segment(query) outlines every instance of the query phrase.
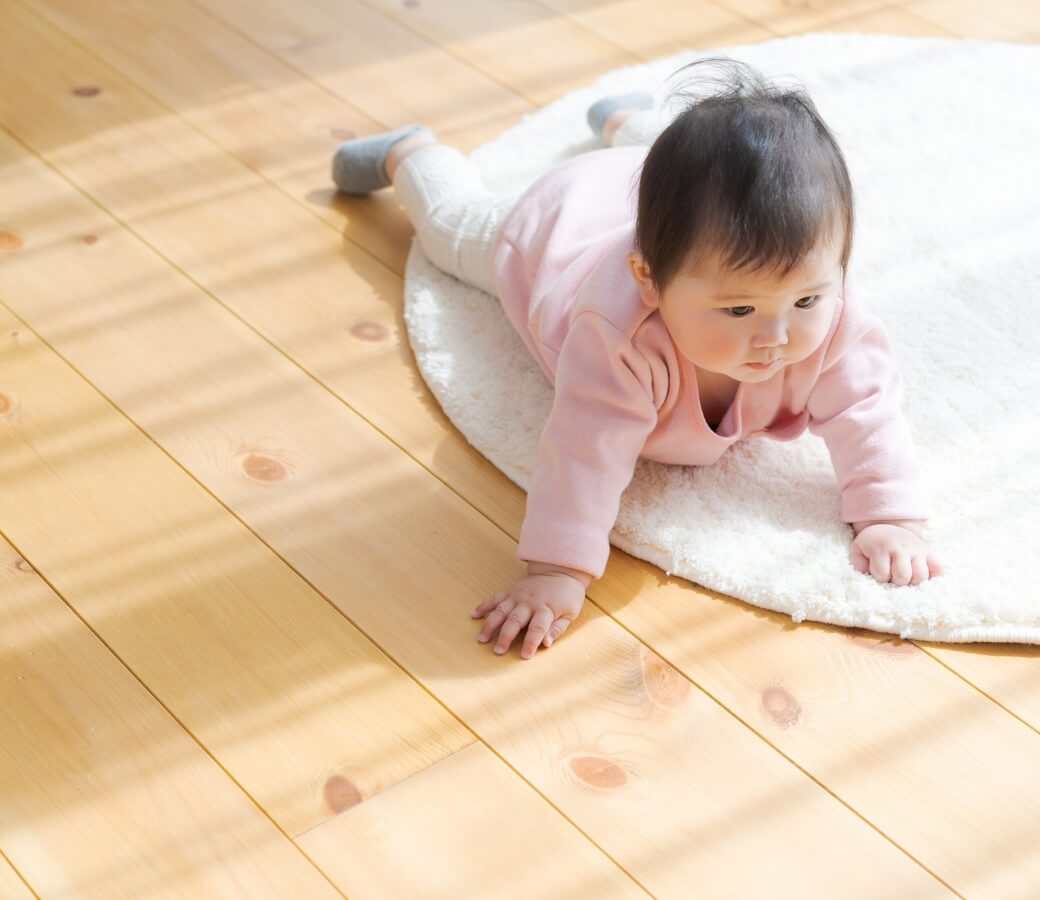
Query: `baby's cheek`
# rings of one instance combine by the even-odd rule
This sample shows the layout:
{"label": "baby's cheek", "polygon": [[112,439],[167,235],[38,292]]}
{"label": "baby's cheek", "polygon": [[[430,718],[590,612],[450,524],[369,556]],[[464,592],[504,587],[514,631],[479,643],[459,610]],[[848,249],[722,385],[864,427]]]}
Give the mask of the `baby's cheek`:
{"label": "baby's cheek", "polygon": [[702,357],[708,357],[718,361],[728,360],[740,347],[740,342],[731,330],[718,328],[708,324],[697,330],[695,334],[690,334],[691,340],[699,351]]}
{"label": "baby's cheek", "polygon": [[716,343],[716,352],[720,361],[729,362],[735,364],[742,364],[755,357],[755,352],[750,346],[750,341],[747,337],[737,334],[735,329],[722,332],[718,335]]}
{"label": "baby's cheek", "polygon": [[743,364],[755,356],[754,351],[749,349],[750,338],[740,333],[740,328],[723,328],[709,321],[702,319],[694,322],[684,322],[678,334],[673,331],[673,336],[686,357],[702,367],[714,371],[723,371],[733,366]]}

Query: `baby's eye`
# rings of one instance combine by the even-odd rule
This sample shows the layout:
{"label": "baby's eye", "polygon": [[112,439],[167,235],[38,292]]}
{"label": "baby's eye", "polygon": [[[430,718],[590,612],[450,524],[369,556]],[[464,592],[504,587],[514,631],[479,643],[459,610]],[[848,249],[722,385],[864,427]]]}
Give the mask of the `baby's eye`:
{"label": "baby's eye", "polygon": [[[797,301],[795,305],[801,309],[812,309],[817,303],[822,295],[812,295],[814,296],[804,297]],[[724,311],[732,314],[732,317],[740,318],[745,317],[754,309],[750,306],[742,306],[724,309]],[[800,305],[805,301],[813,301],[806,305]]]}

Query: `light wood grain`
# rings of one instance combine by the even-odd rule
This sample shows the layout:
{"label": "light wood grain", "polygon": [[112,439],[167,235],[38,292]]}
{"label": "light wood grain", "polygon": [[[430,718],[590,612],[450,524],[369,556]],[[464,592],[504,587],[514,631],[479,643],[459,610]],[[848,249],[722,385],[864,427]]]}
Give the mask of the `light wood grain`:
{"label": "light wood grain", "polygon": [[[33,548],[32,555],[76,607],[291,835],[306,830],[339,810],[345,789],[365,798],[469,744],[474,738],[315,592],[105,401],[74,381],[57,396],[35,394],[44,371],[58,379],[59,369],[45,370],[32,335],[13,322],[5,331],[5,400],[11,406],[2,472],[5,519]],[[274,435],[310,408],[295,398],[301,391],[328,397],[184,278],[0,134],[0,180],[25,245],[0,268],[0,296],[9,307],[29,313],[61,352],[82,365],[157,438],[167,440],[185,418],[197,419],[207,480],[234,484],[244,507],[276,509],[278,475],[308,481],[303,461]],[[237,426],[222,406],[251,410],[260,396],[278,397],[285,420]],[[149,371],[148,356],[158,354],[180,360],[162,380]],[[319,504],[322,470],[316,471],[296,502]],[[314,409],[312,440],[319,441],[323,417]],[[382,440],[374,434],[356,447],[359,455]],[[184,388],[197,391],[193,407],[184,405]],[[47,541],[47,535],[69,530],[68,539]],[[331,541],[329,534],[310,534],[314,542]],[[39,472],[41,456],[53,467]]]}
{"label": "light wood grain", "polygon": [[950,644],[934,642],[917,642],[923,650],[995,702],[1035,730],[1040,728],[1040,645],[988,643],[968,644]]}
{"label": "light wood grain", "polygon": [[821,32],[861,33],[870,34],[893,34],[905,36],[919,36],[950,37],[956,34],[940,22],[928,20],[914,14],[902,6],[889,9],[878,9],[846,19],[841,19],[816,26],[813,30]]}
{"label": "light wood grain", "polygon": [[896,5],[892,0],[713,0],[718,6],[731,10],[776,35],[790,35],[817,30],[839,21],[886,9]]}
{"label": "light wood grain", "polygon": [[[637,883],[616,872],[603,872],[603,855],[586,841],[559,842],[558,816],[547,806],[537,813],[525,800],[526,790],[511,770],[481,744],[474,744],[300,836],[297,843],[329,872],[354,900],[380,900],[388,896],[387,885],[396,885],[395,896],[450,900],[462,897],[501,898],[621,898],[649,896]],[[483,798],[485,802],[460,804],[460,800]],[[531,815],[517,816],[516,809],[531,809]]]}
{"label": "light wood grain", "polygon": [[[605,72],[634,61],[631,55],[532,0],[511,0],[505,3],[484,3],[477,7],[469,0],[440,0],[407,4],[394,0],[303,0],[293,8],[294,23],[284,13],[276,20],[277,0],[207,0],[207,7],[219,13],[224,20],[238,24],[285,59],[296,59],[286,51],[297,42],[292,36],[304,29],[324,49],[327,41],[352,24],[361,9],[420,37],[431,47],[441,48],[468,68],[540,106],[588,82],[590,74]],[[404,59],[381,41],[368,45],[368,53],[380,56],[381,72],[390,84],[400,89],[417,70],[413,58]],[[439,76],[421,91],[433,110],[443,107],[471,111],[469,98],[443,85]],[[315,62],[309,45],[306,71],[313,72]],[[345,57],[337,53],[340,69]]]}
{"label": "light wood grain", "polygon": [[6,858],[0,855],[0,898],[7,900],[30,900],[35,896]]}
{"label": "light wood grain", "polygon": [[[339,896],[322,874],[268,819],[88,629],[7,541],[0,537],[0,669],[4,686],[0,715],[0,846],[40,896],[114,897],[191,896]],[[32,366],[32,356],[42,348],[29,345],[11,353],[9,333],[15,321],[0,307],[6,378],[43,377],[48,366]],[[6,889],[19,881],[0,874],[0,894],[18,896]],[[5,421],[4,457],[12,451],[11,424]],[[19,525],[5,510],[4,522]]]}
{"label": "light wood grain", "polygon": [[[196,279],[330,387],[379,430],[389,435],[431,470],[450,472],[456,488],[500,525],[520,522],[525,495],[457,433],[415,370],[402,315],[402,280],[352,243],[317,226],[313,216],[280,192],[268,187],[250,171],[108,69],[64,41],[71,58],[60,68],[32,75],[30,56],[20,52],[7,68],[13,87],[0,101],[8,121],[44,149],[78,181],[89,184],[101,203],[135,219],[135,227]],[[101,3],[79,19],[118,29],[119,5]],[[25,32],[46,46],[49,32],[37,17],[19,11]],[[97,81],[105,93],[87,99],[71,93],[75,87]],[[128,144],[133,144],[135,181],[129,185],[123,177]],[[148,69],[150,90],[160,81],[176,79],[173,71]],[[53,123],[37,115],[38,108],[58,108]],[[265,93],[250,93],[250,103],[263,108]],[[89,40],[95,33],[83,24],[76,32]],[[62,118],[66,125],[59,134],[50,131]],[[200,228],[210,233],[199,248]],[[189,59],[190,45],[178,46]]]}
{"label": "light wood grain", "polygon": [[[780,882],[826,893],[853,882],[865,860],[872,874],[851,890],[871,897],[881,883],[928,896],[948,893],[907,855],[796,769],[593,607],[569,633],[569,653],[548,652],[531,665],[507,667],[477,642],[465,609],[517,567],[515,543],[331,399],[331,395],[296,375],[265,347],[261,370],[257,347],[214,303],[205,310],[188,296],[134,316],[119,312],[128,292],[97,289],[115,270],[131,285],[158,278],[134,276],[124,247],[116,257],[82,255],[81,266],[97,265],[90,273],[51,265],[48,278],[5,265],[30,281],[1,288],[54,346],[260,536],[483,738],[502,757],[651,892],[681,890],[693,879],[710,889],[761,892]],[[229,247],[208,203],[197,216],[148,177],[156,147],[123,126],[120,178],[72,135],[46,154],[191,270]],[[39,66],[42,88],[30,97],[48,107],[46,74],[90,64],[55,33],[36,43],[28,26],[19,37],[27,50],[9,68]],[[257,571],[215,523],[203,518],[207,564],[222,558],[225,572]],[[18,520],[40,556],[48,553],[45,535],[67,527],[83,532],[63,505],[60,518]],[[243,478],[235,447],[261,435],[266,441],[252,449],[266,459],[253,473],[273,479],[267,491]],[[239,173],[229,173],[232,190],[217,176],[205,182],[227,217],[248,193]],[[250,229],[279,217],[264,201],[239,226],[250,247],[261,246]],[[175,148],[191,148],[186,126],[163,120],[164,135]],[[830,846],[831,867],[805,870],[804,853]],[[280,602],[265,613],[273,618],[288,602],[267,571],[255,575]],[[108,77],[106,85],[113,112],[132,90]],[[27,260],[53,242],[28,236],[16,258]],[[150,469],[146,480],[123,458],[124,482],[162,484]],[[214,288],[221,297],[252,270],[239,258],[240,272]],[[212,741],[193,729],[221,758],[233,751],[214,729]],[[253,301],[262,300],[272,279],[248,278]],[[271,683],[316,685],[309,670],[304,678],[270,674]],[[184,615],[171,626],[178,634],[197,635],[200,628]],[[201,511],[177,509],[173,521],[198,522]],[[99,603],[82,586],[71,593],[84,607]],[[258,634],[242,639],[266,649],[275,639]],[[33,116],[17,114],[18,130],[33,132]],[[217,351],[234,367],[206,365]],[[749,852],[762,863],[755,869],[740,868]],[[325,237],[327,227],[310,219],[307,228]],[[300,305],[283,313],[299,327]],[[141,675],[159,691],[160,672]],[[77,556],[95,556],[80,537]],[[12,503],[3,512],[9,518],[25,505]],[[158,127],[155,115],[132,119]],[[152,321],[160,308],[164,312],[161,331]],[[104,250],[114,235],[88,246]],[[17,463],[37,473],[24,453]],[[151,488],[166,501],[172,489]],[[195,576],[208,586],[212,571]],[[59,576],[60,559],[46,563]],[[114,462],[118,442],[104,456]],[[76,479],[77,493],[92,496]]]}
{"label": "light wood grain", "polygon": [[904,8],[914,15],[935,23],[956,34],[977,39],[1002,40],[1034,43],[1040,40],[1040,5],[1034,0],[1002,0],[992,3],[982,3],[975,0],[914,0],[904,4]]}
{"label": "light wood grain", "polygon": [[[391,191],[382,191],[360,201],[346,202],[335,190],[330,173],[331,153],[341,141],[376,133],[392,126],[375,120],[282,61],[231,26],[189,2],[154,3],[149,0],[122,0],[95,4],[86,15],[83,5],[73,0],[49,0],[34,8],[74,37],[112,61],[128,77],[162,103],[174,108],[224,149],[283,189],[305,208],[342,231],[343,237],[372,254],[395,272],[403,272],[413,228]],[[515,116],[534,107],[496,88],[493,93],[503,95],[503,110],[515,109]],[[449,120],[430,118],[435,127],[451,133]]]}
{"label": "light wood grain", "polygon": [[[1040,765],[1040,739],[1035,726],[1008,715],[988,697],[912,643],[860,629],[836,628],[807,621],[794,626],[789,619],[651,570],[629,557],[620,557],[611,580],[603,580],[593,595],[602,608],[796,763],[965,897],[1000,897],[1027,895],[1031,884],[1040,883],[1040,859],[1029,850],[1040,811],[1040,791],[1031,775]],[[1030,660],[1017,663],[1019,694],[1026,694],[1040,682],[1036,648],[1018,648]],[[991,674],[1003,671],[1005,661],[995,654],[988,659]],[[959,652],[975,660],[970,648]]]}
{"label": "light wood grain", "polygon": [[677,54],[689,49],[723,47],[752,43],[773,37],[774,33],[761,25],[752,22],[737,12],[706,0],[622,0],[618,2],[603,2],[599,0],[542,0],[542,4],[638,58],[646,61]]}
{"label": "light wood grain", "polygon": [[[199,5],[338,97],[348,98],[353,106],[388,129],[415,122],[424,122],[444,138],[468,151],[496,135],[506,122],[531,109],[532,99],[465,63],[452,49],[442,47],[359,0],[297,0],[291,5],[275,0],[209,0]],[[470,7],[466,18],[475,18]]]}

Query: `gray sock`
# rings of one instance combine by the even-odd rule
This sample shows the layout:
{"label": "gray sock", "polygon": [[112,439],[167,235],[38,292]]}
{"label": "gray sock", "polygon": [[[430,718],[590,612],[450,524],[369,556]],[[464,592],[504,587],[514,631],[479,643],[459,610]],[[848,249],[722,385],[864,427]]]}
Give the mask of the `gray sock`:
{"label": "gray sock", "polygon": [[646,91],[637,91],[627,94],[607,96],[597,101],[588,109],[587,118],[588,123],[596,136],[602,138],[603,128],[610,115],[616,110],[621,108],[650,109],[654,108],[654,97]]}
{"label": "gray sock", "polygon": [[413,124],[389,132],[351,140],[341,143],[335,150],[332,161],[332,179],[340,191],[353,195],[365,195],[381,188],[387,187],[391,183],[385,172],[384,163],[390,147],[398,141],[417,131],[424,130],[424,126]]}

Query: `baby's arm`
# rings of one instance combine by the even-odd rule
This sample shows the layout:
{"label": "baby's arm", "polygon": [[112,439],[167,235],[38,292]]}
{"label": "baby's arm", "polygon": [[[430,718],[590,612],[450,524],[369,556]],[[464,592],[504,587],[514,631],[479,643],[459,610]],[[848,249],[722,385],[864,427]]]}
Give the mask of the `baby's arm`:
{"label": "baby's arm", "polygon": [[[850,552],[853,568],[870,573],[881,583],[916,584],[942,572],[942,566],[929,552],[923,536],[929,504],[919,476],[910,430],[901,410],[902,382],[892,344],[880,320],[847,302],[824,357],[823,367],[808,398],[809,430],[826,441],[840,489],[840,518],[853,526],[854,538]],[[873,511],[917,513],[916,517],[875,519],[868,518]]]}
{"label": "baby's arm", "polygon": [[553,564],[550,564],[532,560],[527,560],[527,571],[529,575],[536,574],[565,574],[579,581],[585,589],[595,579],[593,575],[583,571]]}
{"label": "baby's arm", "polygon": [[621,494],[632,479],[638,457],[657,419],[650,365],[623,333],[599,313],[591,311],[577,314],[562,345],[557,364],[553,405],[540,440],[536,462],[528,488],[527,507],[518,545],[518,558],[527,561],[528,575],[481,603],[472,614],[489,617],[477,640],[484,642],[501,622],[502,628],[496,649],[507,649],[519,631],[530,622],[521,655],[527,658],[543,643],[547,646],[578,616],[587,586],[604,572],[610,549],[609,534],[617,518]]}

